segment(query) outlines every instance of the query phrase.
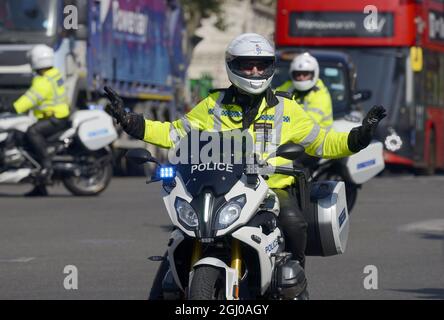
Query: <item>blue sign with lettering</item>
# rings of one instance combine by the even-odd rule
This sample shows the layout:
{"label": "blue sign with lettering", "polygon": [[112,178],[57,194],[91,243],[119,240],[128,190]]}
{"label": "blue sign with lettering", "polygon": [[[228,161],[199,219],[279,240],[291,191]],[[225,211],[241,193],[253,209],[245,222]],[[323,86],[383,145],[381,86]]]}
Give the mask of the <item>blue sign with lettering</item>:
{"label": "blue sign with lettering", "polygon": [[376,164],[376,159],[371,159],[373,160],[369,160],[365,162],[359,163],[357,165],[357,169],[359,170]]}

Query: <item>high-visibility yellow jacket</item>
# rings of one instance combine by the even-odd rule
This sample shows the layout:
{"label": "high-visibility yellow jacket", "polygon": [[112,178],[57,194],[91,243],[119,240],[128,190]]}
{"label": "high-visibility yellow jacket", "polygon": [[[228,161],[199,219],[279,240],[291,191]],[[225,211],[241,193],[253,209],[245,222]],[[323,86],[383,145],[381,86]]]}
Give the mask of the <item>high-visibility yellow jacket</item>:
{"label": "high-visibility yellow jacket", "polygon": [[46,119],[51,117],[60,118],[58,119],[69,117],[70,112],[65,89],[62,77],[58,69],[53,67],[45,72],[43,75],[38,75],[34,77],[30,88],[19,98],[15,101],[13,105],[17,113],[23,113],[33,109],[34,116],[39,119]]}
{"label": "high-visibility yellow jacket", "polygon": [[318,79],[314,87],[307,93],[302,93],[296,90],[295,89],[291,80],[287,81],[276,89],[276,91],[282,91],[287,92],[293,95],[293,99],[295,99],[299,104],[303,105],[305,111],[322,127],[327,129],[331,128],[333,123],[332,102],[328,89],[325,85],[321,79]]}
{"label": "high-visibility yellow jacket", "polygon": [[[290,142],[303,145],[307,154],[325,158],[338,158],[348,156],[352,154],[348,147],[348,133],[339,133],[333,130],[327,131],[321,128],[294,100],[275,95],[270,89],[268,94],[263,99],[254,122],[250,126],[248,130],[255,143],[259,143],[260,137],[254,130],[255,124],[267,124],[262,127],[268,126],[272,128],[271,134],[274,135],[269,143],[274,143],[275,147]],[[234,98],[230,88],[212,93],[197,105],[181,119],[171,122],[159,122],[145,119],[145,126],[144,141],[161,147],[170,148],[177,142],[177,138],[184,136],[192,129],[204,131],[224,131],[236,129],[242,129],[242,107],[234,103]],[[267,181],[270,188],[284,188],[294,183],[294,178],[274,173]],[[287,166],[291,161],[280,157],[270,159],[269,163],[276,166]],[[269,153],[266,150],[262,154],[265,159]]]}

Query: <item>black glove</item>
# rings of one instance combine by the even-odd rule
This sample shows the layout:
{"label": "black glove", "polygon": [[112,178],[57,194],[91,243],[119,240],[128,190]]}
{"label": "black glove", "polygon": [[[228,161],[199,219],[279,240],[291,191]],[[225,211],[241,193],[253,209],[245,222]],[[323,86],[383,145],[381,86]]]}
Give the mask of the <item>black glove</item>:
{"label": "black glove", "polygon": [[135,138],[141,140],[144,138],[145,128],[145,121],[142,115],[137,114],[132,112],[125,111],[122,98],[113,90],[110,87],[104,86],[105,95],[110,102],[110,103],[106,105],[105,110],[106,112],[116,119],[117,123],[121,125],[124,131]]}
{"label": "black glove", "polygon": [[109,87],[106,86],[104,87],[105,95],[110,102],[110,103],[106,105],[105,110],[106,112],[116,119],[117,123],[123,123],[128,113],[124,110],[123,101],[119,95],[113,90]]}
{"label": "black glove", "polygon": [[367,147],[370,143],[375,133],[375,131],[379,123],[386,115],[386,109],[382,106],[373,106],[371,110],[367,114],[363,121],[362,126],[352,129],[348,137],[348,145],[349,149],[353,152],[357,152]]}

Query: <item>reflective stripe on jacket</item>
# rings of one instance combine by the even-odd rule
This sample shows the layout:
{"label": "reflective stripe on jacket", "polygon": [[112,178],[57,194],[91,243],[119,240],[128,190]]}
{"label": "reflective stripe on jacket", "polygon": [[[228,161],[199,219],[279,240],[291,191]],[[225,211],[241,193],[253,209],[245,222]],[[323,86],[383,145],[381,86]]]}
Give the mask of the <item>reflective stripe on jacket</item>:
{"label": "reflective stripe on jacket", "polygon": [[318,79],[313,89],[312,89],[306,94],[302,94],[294,89],[292,81],[290,80],[286,82],[277,88],[276,91],[282,91],[287,92],[292,94],[294,99],[300,104],[304,105],[304,108],[309,114],[321,127],[329,129],[333,124],[332,101],[328,89],[322,81],[321,79]]}
{"label": "reflective stripe on jacket", "polygon": [[14,107],[17,113],[23,113],[32,109],[35,117],[39,119],[44,119],[52,117],[59,118],[65,118],[69,116],[70,112],[65,89],[62,77],[57,68],[51,68],[42,75],[38,75],[33,78],[31,88],[26,91],[23,95],[14,102]]}
{"label": "reflective stripe on jacket", "polygon": [[[339,133],[333,130],[325,131],[293,100],[278,96],[273,96],[276,102],[275,106],[269,106],[265,98],[263,99],[254,122],[248,129],[256,145],[260,139],[254,130],[254,125],[264,123],[272,127],[272,134],[271,143],[277,144],[273,147],[290,142],[300,144],[304,146],[307,153],[314,156],[326,158],[338,158],[351,155],[347,142],[348,133]],[[166,148],[173,147],[180,137],[184,136],[192,129],[204,131],[224,131],[236,129],[242,129],[242,107],[235,104],[227,104],[221,103],[227,91],[219,91],[211,94],[197,105],[182,118],[172,122],[159,122],[145,119],[145,132],[144,141]],[[294,183],[294,178],[278,174],[274,174],[266,181],[271,188],[284,188]],[[288,160],[278,157],[268,160],[272,165],[280,166],[292,163]],[[267,151],[262,153],[264,158],[268,155]]]}

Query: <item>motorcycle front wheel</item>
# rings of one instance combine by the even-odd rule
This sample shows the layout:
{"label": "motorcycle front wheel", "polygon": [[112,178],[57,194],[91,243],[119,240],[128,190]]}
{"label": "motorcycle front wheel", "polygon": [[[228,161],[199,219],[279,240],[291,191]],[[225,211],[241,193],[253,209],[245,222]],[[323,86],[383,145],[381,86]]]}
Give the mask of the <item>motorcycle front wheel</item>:
{"label": "motorcycle front wheel", "polygon": [[105,190],[110,182],[113,174],[112,160],[110,159],[103,160],[103,153],[95,153],[97,154],[88,155],[89,161],[80,163],[81,169],[81,174],[77,176],[75,175],[70,175],[63,178],[62,181],[64,185],[73,195],[80,196],[96,196]]}
{"label": "motorcycle front wheel", "polygon": [[202,266],[195,269],[194,273],[190,288],[189,297],[190,300],[225,300],[225,285],[222,270],[215,267],[209,266]]}

